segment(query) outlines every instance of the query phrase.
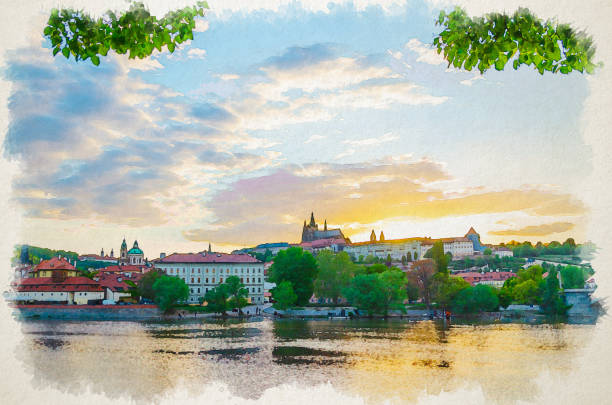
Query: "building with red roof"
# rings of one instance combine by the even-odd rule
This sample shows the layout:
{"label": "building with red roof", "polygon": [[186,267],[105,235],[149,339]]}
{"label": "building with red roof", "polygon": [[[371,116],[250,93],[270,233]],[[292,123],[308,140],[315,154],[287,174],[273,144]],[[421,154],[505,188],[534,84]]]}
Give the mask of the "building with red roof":
{"label": "building with red roof", "polygon": [[129,273],[138,273],[143,274],[151,270],[152,268],[146,265],[135,265],[123,264],[114,265],[108,266],[104,268],[99,269],[99,273],[117,273],[126,275]]}
{"label": "building with red roof", "polygon": [[190,291],[189,303],[197,303],[206,292],[226,281],[228,276],[237,276],[248,290],[250,302],[263,305],[264,299],[264,263],[245,253],[232,254],[212,252],[210,250],[197,253],[176,253],[156,259],[154,263],[155,268],[160,270],[169,275],[181,278],[188,284]]}
{"label": "building with red roof", "polygon": [[59,256],[57,257],[53,257],[47,260],[42,261],[36,265],[33,271],[33,277],[54,277],[59,278],[74,277],[80,274],[73,264],[70,263],[68,259]]}
{"label": "building with red roof", "polygon": [[458,273],[454,275],[462,278],[473,286],[480,284],[490,285],[499,288],[501,288],[506,280],[512,277],[516,277],[516,274],[512,272],[502,271],[491,271],[487,272],[470,272]]}
{"label": "building with red roof", "polygon": [[56,277],[39,277],[22,279],[12,284],[12,293],[7,294],[6,298],[13,301],[29,303],[42,303],[75,304],[80,305],[101,303],[105,296],[105,292],[102,286],[97,282],[86,277],[70,277],[59,279]]}
{"label": "building with red roof", "polygon": [[142,277],[144,273],[134,272],[130,273],[104,272],[100,272],[93,278],[105,291],[105,299],[115,302],[125,301],[131,299],[130,289],[132,286],[126,282],[130,280],[133,284],[137,284]]}

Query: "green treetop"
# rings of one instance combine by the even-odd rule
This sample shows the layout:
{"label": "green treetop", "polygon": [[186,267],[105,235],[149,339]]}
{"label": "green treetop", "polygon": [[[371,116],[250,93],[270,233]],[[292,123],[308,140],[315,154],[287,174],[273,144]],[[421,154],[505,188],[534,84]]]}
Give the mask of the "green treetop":
{"label": "green treetop", "polygon": [[565,74],[575,71],[593,73],[595,68],[602,65],[594,62],[595,50],[592,39],[583,32],[577,31],[567,24],[560,24],[553,20],[542,21],[525,8],[520,8],[512,15],[501,13],[489,13],[482,17],[469,17],[464,10],[457,8],[449,14],[442,10],[436,23],[445,28],[434,40],[438,53],[442,53],[450,66],[471,71],[475,66],[482,74],[493,66],[498,70],[502,70],[510,60],[515,70],[521,65],[533,66],[541,75],[546,71],[554,73],[559,72]]}
{"label": "green treetop", "polygon": [[316,259],[319,270],[317,278],[314,285],[314,291],[316,296],[322,298],[331,298],[336,305],[343,289],[349,285],[351,279],[357,271],[358,266],[353,263],[346,252],[340,252],[336,254],[328,250],[324,250],[319,253]]}
{"label": "green treetop", "polygon": [[177,301],[186,300],[189,296],[189,288],[181,278],[163,275],[155,281],[152,288],[155,295],[154,300],[161,310],[168,311]]}
{"label": "green treetop", "polygon": [[288,281],[283,281],[271,291],[274,302],[273,307],[280,310],[285,310],[293,306],[296,302],[298,298],[293,289],[292,284]]}
{"label": "green treetop", "polygon": [[318,268],[316,260],[311,253],[304,251],[299,247],[291,247],[287,249],[279,251],[275,258],[273,263],[269,270],[269,280],[277,285],[284,281],[289,281],[297,297],[297,305],[306,305],[313,294],[314,288],[314,281],[317,277],[318,273]]}
{"label": "green treetop", "polygon": [[136,2],[118,16],[114,12],[109,11],[101,17],[95,19],[81,10],[65,9],[59,10],[53,9],[44,30],[44,35],[51,40],[53,56],[60,52],[67,58],[72,54],[76,61],[90,59],[94,65],[99,65],[101,56],[106,56],[109,50],[113,50],[119,54],[129,53],[129,59],[137,58],[142,59],[151,55],[154,49],[161,51],[164,46],[172,53],[178,45],[187,40],[192,40],[195,27],[195,17],[204,15],[204,10],[208,8],[207,2],[199,2],[194,6],[170,12],[160,19],[151,15],[142,3]]}

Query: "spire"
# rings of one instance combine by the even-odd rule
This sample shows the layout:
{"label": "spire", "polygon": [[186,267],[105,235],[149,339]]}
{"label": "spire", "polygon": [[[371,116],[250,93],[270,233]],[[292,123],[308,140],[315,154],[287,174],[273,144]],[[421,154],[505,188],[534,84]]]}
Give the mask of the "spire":
{"label": "spire", "polygon": [[469,231],[467,232],[465,236],[472,234],[479,235],[474,229],[473,227],[470,227]]}
{"label": "spire", "polygon": [[311,213],[310,226],[313,227],[316,225],[314,217],[314,213],[312,211]]}
{"label": "spire", "polygon": [[372,230],[370,237],[370,242],[376,242],[376,235],[374,230]]}
{"label": "spire", "polygon": [[381,229],[380,237],[381,238],[378,240],[383,241],[385,240],[385,237],[383,232]]}
{"label": "spire", "polygon": [[208,252],[211,253],[212,252],[211,248],[211,244],[209,241]]}
{"label": "spire", "polygon": [[114,256],[114,251],[115,250],[111,249],[110,256],[112,259]]}
{"label": "spire", "polygon": [[104,250],[102,247],[101,251],[100,256],[104,257]]}
{"label": "spire", "polygon": [[325,218],[324,225],[324,231],[327,231],[327,223]]}

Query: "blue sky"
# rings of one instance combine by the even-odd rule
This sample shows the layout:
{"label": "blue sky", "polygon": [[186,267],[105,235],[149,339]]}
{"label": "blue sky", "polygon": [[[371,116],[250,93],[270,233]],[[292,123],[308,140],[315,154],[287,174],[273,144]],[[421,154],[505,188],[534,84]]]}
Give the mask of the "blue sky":
{"label": "blue sky", "polygon": [[[223,248],[299,238],[300,224],[313,209],[319,218],[344,228],[355,241],[366,238],[372,228],[383,230],[388,238],[410,236],[458,236],[474,225],[486,241],[584,238],[581,223],[588,210],[573,191],[591,171],[590,154],[579,135],[582,106],[588,94],[586,79],[580,75],[541,75],[527,68],[481,74],[450,69],[429,45],[438,29],[433,23],[438,11],[425,3],[411,2],[405,6],[356,8],[351,5],[330,5],[326,11],[306,11],[299,2],[278,10],[207,14],[193,40],[172,54],[165,52],[142,62],[112,55],[102,60],[100,67],[52,56],[44,40],[8,56],[4,76],[14,84],[9,104],[11,122],[4,143],[4,156],[19,162],[23,171],[14,179],[13,198],[25,214],[24,242],[89,251],[110,247],[125,234],[149,244],[153,255],[166,250],[195,250],[211,242]],[[75,231],[85,236],[74,242]]]}

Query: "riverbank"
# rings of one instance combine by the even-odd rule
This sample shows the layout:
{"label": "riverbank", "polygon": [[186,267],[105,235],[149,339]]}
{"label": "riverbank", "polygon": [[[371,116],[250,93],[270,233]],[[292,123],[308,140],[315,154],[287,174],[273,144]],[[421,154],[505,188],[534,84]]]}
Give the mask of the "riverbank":
{"label": "riverbank", "polygon": [[14,309],[14,315],[19,319],[50,319],[73,320],[149,320],[162,319],[163,315],[157,306],[153,305],[50,305],[41,304],[35,305],[19,304],[10,306]]}

